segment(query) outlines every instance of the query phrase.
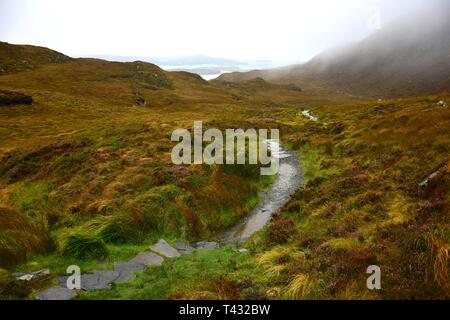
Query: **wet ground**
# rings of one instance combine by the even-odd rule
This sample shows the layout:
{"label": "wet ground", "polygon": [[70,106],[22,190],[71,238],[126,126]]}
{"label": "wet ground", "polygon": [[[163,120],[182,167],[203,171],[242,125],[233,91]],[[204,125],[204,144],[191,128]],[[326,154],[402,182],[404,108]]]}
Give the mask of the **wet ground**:
{"label": "wet ground", "polygon": [[276,142],[269,140],[267,145],[271,151],[273,156],[279,158],[280,162],[280,166],[279,173],[274,183],[263,192],[260,196],[260,201],[256,207],[236,225],[226,232],[222,238],[223,244],[241,243],[248,239],[252,235],[266,226],[270,221],[273,213],[277,212],[288,202],[295,191],[304,186],[304,180],[300,166],[298,154],[296,152],[283,150]]}

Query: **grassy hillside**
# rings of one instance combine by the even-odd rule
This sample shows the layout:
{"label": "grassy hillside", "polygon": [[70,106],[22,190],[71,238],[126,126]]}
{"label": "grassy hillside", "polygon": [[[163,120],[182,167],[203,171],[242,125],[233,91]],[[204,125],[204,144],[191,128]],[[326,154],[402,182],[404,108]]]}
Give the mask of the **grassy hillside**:
{"label": "grassy hillside", "polygon": [[[302,108],[284,108],[273,113],[283,130],[283,141],[300,152],[302,165],[307,182],[306,188],[298,191],[280,213],[274,215],[271,224],[245,244],[250,251],[244,255],[227,248],[185,256],[160,268],[152,268],[135,280],[115,286],[113,290],[83,294],[82,298],[171,299],[448,299],[450,293],[448,285],[449,266],[450,176],[450,109],[440,107],[436,102],[450,99],[447,93],[436,96],[336,105],[326,104],[313,108],[311,112],[320,119],[316,124],[301,115]],[[366,288],[367,270],[368,265],[379,265],[382,271],[382,291],[371,291]],[[437,173],[427,186],[419,186],[433,172]]]}
{"label": "grassy hillside", "polygon": [[[53,273],[63,274],[67,265],[76,264],[86,271],[130,258],[161,237],[170,240],[214,239],[257,204],[258,192],[271,181],[260,177],[258,166],[174,166],[170,159],[172,131],[177,128],[192,128],[194,120],[203,120],[205,127],[228,128],[279,128],[285,145],[299,151],[308,186],[300,191],[267,228],[246,244],[250,252],[243,254],[227,248],[192,254],[167,263],[160,269],[152,268],[132,281],[115,286],[111,291],[82,294],[85,299],[108,298],[270,298],[448,298],[448,261],[450,109],[437,104],[441,100],[450,102],[448,91],[435,96],[379,101],[299,90],[297,86],[272,84],[260,79],[239,83],[207,82],[195,75],[183,72],[166,72],[154,65],[142,62],[120,63],[91,59],[72,59],[63,63],[42,64],[35,69],[0,76],[0,90],[18,92],[33,98],[33,105],[16,103],[0,107],[0,269],[0,291],[1,298],[31,298],[34,290],[48,286],[52,279],[26,285],[10,276],[13,271],[31,271],[50,266]],[[383,292],[370,292],[365,287],[367,264],[379,264],[383,271]],[[300,114],[307,108],[320,120],[312,123]],[[424,189],[418,184],[433,172],[437,172],[433,181]]]}
{"label": "grassy hillside", "polygon": [[63,63],[71,60],[71,58],[53,50],[46,48],[27,45],[15,45],[0,41],[0,75],[13,73],[30,70],[33,70],[43,65],[58,63]]}
{"label": "grassy hillside", "polygon": [[[61,255],[84,259],[103,257],[106,253],[105,244],[126,243],[139,243],[162,236],[193,239],[214,235],[215,231],[225,228],[247,212],[255,199],[261,183],[257,168],[245,167],[175,167],[170,160],[171,143],[170,134],[177,127],[192,128],[194,118],[206,121],[225,119],[219,112],[208,114],[206,107],[201,105],[208,95],[208,84],[195,76],[186,74],[167,74],[153,65],[136,63],[132,64],[111,63],[94,60],[77,60],[66,64],[43,66],[38,70],[1,77],[0,84],[9,88],[13,86],[32,95],[35,100],[33,106],[18,105],[1,109],[1,207],[1,263],[4,268],[25,261],[34,255],[56,252]],[[135,107],[135,88],[139,88],[140,93],[148,102],[148,108]],[[197,86],[204,91],[195,96]],[[181,101],[176,107],[170,108],[176,100]]]}
{"label": "grassy hillside", "polygon": [[[273,277],[268,286],[277,286],[291,298],[329,298],[352,299],[365,298],[416,299],[449,297],[449,276],[450,168],[450,110],[435,104],[442,99],[449,100],[449,94],[442,95],[333,107],[316,108],[311,112],[319,118],[319,123],[313,124],[299,117],[295,130],[287,138],[300,153],[308,184],[305,190],[300,190],[268,228],[265,242],[255,263]],[[365,287],[365,269],[371,264],[380,265],[382,272],[382,291],[369,292]],[[427,186],[420,186],[421,182],[435,171],[436,175]],[[296,227],[285,228],[289,221]]]}

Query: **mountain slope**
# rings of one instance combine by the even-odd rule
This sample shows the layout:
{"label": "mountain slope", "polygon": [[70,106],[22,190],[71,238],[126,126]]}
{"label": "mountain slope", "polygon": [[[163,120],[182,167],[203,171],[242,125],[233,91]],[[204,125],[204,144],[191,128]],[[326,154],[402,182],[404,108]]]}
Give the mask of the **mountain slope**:
{"label": "mountain slope", "polygon": [[381,96],[386,97],[420,95],[441,92],[450,89],[450,38],[447,33],[450,28],[449,15],[447,10],[429,10],[413,18],[405,19],[392,24],[363,40],[324,52],[305,64],[292,66],[270,70],[254,71],[242,74],[237,73],[222,75],[218,80],[233,81],[240,81],[260,77],[270,81],[286,83],[293,82],[306,89],[318,89],[344,92],[367,96]]}

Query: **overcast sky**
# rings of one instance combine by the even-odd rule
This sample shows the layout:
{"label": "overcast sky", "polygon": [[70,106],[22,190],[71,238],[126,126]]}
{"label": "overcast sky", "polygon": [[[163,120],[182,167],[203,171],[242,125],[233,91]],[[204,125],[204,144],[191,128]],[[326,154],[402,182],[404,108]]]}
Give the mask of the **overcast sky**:
{"label": "overcast sky", "polygon": [[366,37],[378,24],[370,23],[380,12],[381,26],[399,15],[408,14],[426,4],[431,0],[228,0],[221,1],[209,0],[12,0],[0,0],[0,40],[12,43],[31,44],[49,47],[69,55],[105,54],[112,55],[161,57],[173,57],[200,54],[227,58],[256,60],[263,59],[279,62],[297,62],[304,61],[327,48]]}

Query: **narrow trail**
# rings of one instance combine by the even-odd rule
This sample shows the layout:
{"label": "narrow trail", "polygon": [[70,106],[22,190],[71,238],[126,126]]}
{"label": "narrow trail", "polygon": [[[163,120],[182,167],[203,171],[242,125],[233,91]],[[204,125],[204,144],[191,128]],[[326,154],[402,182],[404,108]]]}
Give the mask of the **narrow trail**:
{"label": "narrow trail", "polygon": [[[278,212],[290,199],[293,194],[300,188],[304,186],[304,180],[297,153],[292,151],[285,151],[277,141],[267,140],[266,143],[274,158],[278,158],[280,162],[279,172],[274,183],[261,194],[259,203],[250,213],[229,230],[222,235],[220,243],[224,245],[239,244],[244,242],[256,232],[264,228],[270,221],[273,213]],[[162,239],[157,243],[149,247],[149,251],[142,252],[128,262],[115,262],[112,270],[94,270],[89,273],[82,274],[80,279],[81,289],[85,291],[110,290],[112,283],[119,283],[136,278],[136,273],[143,272],[149,267],[160,267],[166,259],[176,258],[183,254],[189,254],[196,250],[214,249],[220,246],[217,242],[200,241],[192,246],[179,240],[173,247]],[[76,290],[67,289],[68,276],[58,277],[60,284],[37,293],[36,300],[69,300],[75,298],[78,294]],[[25,279],[33,277],[37,273],[17,275]],[[238,252],[245,252],[247,249],[237,249]],[[47,268],[45,274],[50,273]]]}
{"label": "narrow trail", "polygon": [[241,243],[245,241],[255,233],[263,228],[269,223],[273,213],[277,212],[289,201],[291,197],[299,188],[304,186],[304,181],[302,172],[300,166],[298,154],[292,151],[286,151],[276,142],[268,140],[268,147],[272,152],[273,156],[280,160],[280,166],[279,173],[275,181],[269,188],[264,191],[260,197],[260,201],[256,207],[245,217],[238,223],[223,235],[222,240],[223,244]]}

